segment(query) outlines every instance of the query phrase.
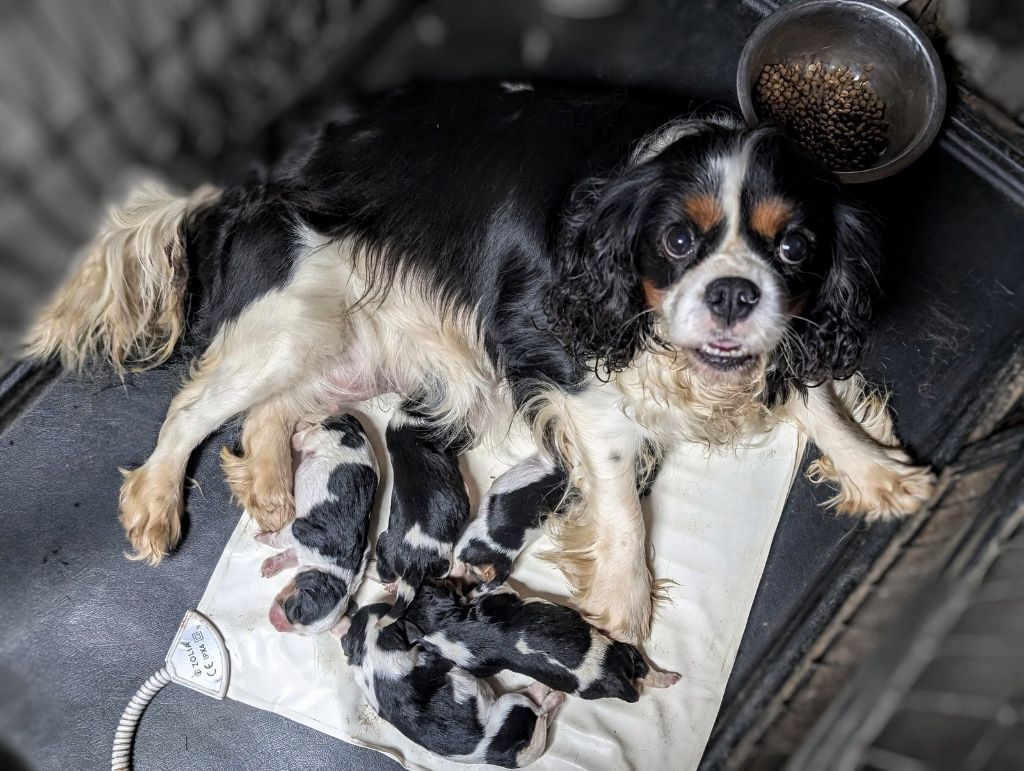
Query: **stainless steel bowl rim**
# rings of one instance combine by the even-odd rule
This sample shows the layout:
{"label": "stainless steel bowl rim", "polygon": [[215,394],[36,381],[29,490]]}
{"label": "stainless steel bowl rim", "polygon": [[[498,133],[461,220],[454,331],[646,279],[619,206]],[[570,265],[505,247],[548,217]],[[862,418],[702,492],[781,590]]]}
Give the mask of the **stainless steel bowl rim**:
{"label": "stainless steel bowl rim", "polygon": [[868,182],[887,177],[903,169],[919,157],[932,143],[941,129],[946,107],[946,86],[938,54],[925,34],[906,14],[880,0],[796,0],[781,7],[761,21],[746,42],[740,57],[736,79],[737,94],[742,114],[749,124],[757,123],[758,117],[751,97],[752,79],[748,72],[755,53],[771,31],[805,9],[815,6],[845,11],[857,6],[868,7],[888,17],[890,22],[904,30],[915,42],[927,61],[927,70],[931,78],[935,97],[923,130],[915,141],[897,156],[880,165],[857,171],[833,171],[834,175],[843,182],[852,183]]}

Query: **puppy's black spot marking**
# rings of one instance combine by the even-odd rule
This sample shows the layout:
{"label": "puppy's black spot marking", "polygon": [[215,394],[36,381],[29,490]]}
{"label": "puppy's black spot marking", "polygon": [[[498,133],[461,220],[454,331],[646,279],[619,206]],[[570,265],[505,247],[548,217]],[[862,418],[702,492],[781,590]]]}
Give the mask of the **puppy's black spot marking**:
{"label": "puppy's black spot marking", "polygon": [[614,452],[610,454],[609,459],[613,464],[619,464],[622,460],[622,454],[618,452]]}
{"label": "puppy's black spot marking", "polygon": [[341,464],[332,470],[328,483],[328,490],[333,497],[316,505],[303,517],[297,518],[292,524],[292,535],[302,545],[331,557],[339,566],[355,570],[361,562],[368,536],[369,518],[365,516],[350,518],[339,516],[339,508],[346,512],[369,512],[372,508],[378,484],[377,475],[371,467],[361,464]]}
{"label": "puppy's black spot marking", "polygon": [[74,502],[73,505],[74,508],[79,508],[80,506],[80,502]]}

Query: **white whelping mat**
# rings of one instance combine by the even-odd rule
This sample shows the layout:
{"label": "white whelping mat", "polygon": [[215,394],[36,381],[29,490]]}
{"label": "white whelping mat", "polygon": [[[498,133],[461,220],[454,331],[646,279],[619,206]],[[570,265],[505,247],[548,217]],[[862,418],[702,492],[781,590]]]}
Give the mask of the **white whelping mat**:
{"label": "white whelping mat", "polygon": [[[589,701],[569,696],[552,723],[546,754],[530,768],[604,770],[695,769],[710,735],[783,506],[797,468],[802,443],[795,428],[784,424],[734,453],[708,456],[702,445],[685,446],[668,457],[645,504],[656,578],[671,579],[671,603],[661,605],[645,653],[657,667],[682,673],[682,681],[667,690],[648,689],[635,705],[612,699]],[[260,563],[274,551],[253,541],[257,527],[243,515],[218,564],[198,608],[219,627],[231,655],[232,675],[227,695],[236,700],[277,713],[348,742],[383,752],[410,769],[467,768],[444,760],[413,744],[373,712],[355,685],[337,639],[327,634],[314,638],[276,632],[266,617],[273,598],[294,571],[263,580]],[[567,601],[567,592],[559,572],[535,555],[550,543],[543,537],[518,561],[512,583],[522,593]],[[474,506],[493,479],[515,462],[516,452],[500,459],[481,449],[467,454],[463,467]],[[358,413],[377,450],[383,476],[379,530],[386,522],[391,483],[386,454],[379,441],[391,412],[375,408]],[[359,604],[381,600],[382,588],[367,579],[356,597]],[[503,674],[498,680],[498,690],[527,683],[522,677]]]}

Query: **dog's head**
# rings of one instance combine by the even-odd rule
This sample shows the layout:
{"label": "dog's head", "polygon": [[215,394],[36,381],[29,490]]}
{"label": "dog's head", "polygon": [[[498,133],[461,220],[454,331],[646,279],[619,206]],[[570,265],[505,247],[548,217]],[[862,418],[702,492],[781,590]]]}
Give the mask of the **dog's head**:
{"label": "dog's head", "polygon": [[873,218],[845,198],[832,178],[772,127],[745,128],[725,117],[671,124],[637,148],[630,163],[607,178],[592,180],[575,191],[562,237],[560,258],[547,309],[553,325],[580,361],[612,371],[626,366],[644,346],[666,345],[688,358],[699,374],[710,381],[739,381],[761,367],[777,387],[793,381],[808,383],[849,376],[856,367],[866,340],[879,247]]}

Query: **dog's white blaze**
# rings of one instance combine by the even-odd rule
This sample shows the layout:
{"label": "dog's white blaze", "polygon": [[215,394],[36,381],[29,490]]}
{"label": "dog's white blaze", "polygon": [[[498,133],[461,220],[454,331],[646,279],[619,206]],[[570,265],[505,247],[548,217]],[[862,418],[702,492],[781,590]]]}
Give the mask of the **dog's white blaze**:
{"label": "dog's white blaze", "polygon": [[726,154],[715,158],[711,164],[725,218],[725,232],[717,251],[686,272],[663,298],[662,309],[667,322],[669,339],[678,347],[690,349],[701,348],[720,334],[718,321],[713,317],[705,301],[705,293],[709,284],[718,278],[737,277],[752,281],[760,289],[761,299],[750,315],[734,324],[729,332],[741,341],[743,354],[766,354],[777,345],[787,325],[785,293],[774,270],[751,248],[743,234],[742,200],[744,185],[751,156],[762,135],[756,131]]}
{"label": "dog's white blaze", "polygon": [[758,286],[762,298],[748,318],[735,322],[730,333],[742,341],[742,353],[751,354],[767,353],[777,345],[786,327],[785,304],[785,293],[771,268],[757,255],[743,246],[739,251],[724,249],[706,259],[690,270],[666,293],[663,307],[669,330],[670,339],[681,348],[699,348],[717,335],[717,324],[705,302],[706,287],[717,278],[732,277],[746,278]]}

